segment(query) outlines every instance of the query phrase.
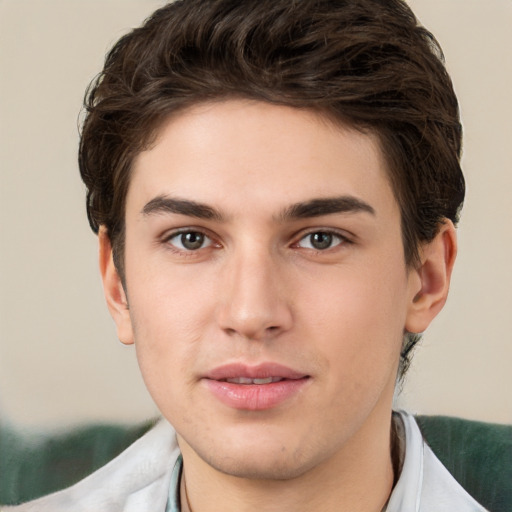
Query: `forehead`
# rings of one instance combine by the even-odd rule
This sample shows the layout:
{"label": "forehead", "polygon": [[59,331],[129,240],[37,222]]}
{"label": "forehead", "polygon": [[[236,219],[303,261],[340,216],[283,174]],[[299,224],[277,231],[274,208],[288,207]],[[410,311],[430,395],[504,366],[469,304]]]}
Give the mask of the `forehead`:
{"label": "forehead", "polygon": [[135,200],[139,203],[159,195],[180,196],[207,203],[221,204],[226,208],[243,198],[245,207],[268,205],[285,207],[287,203],[307,200],[313,197],[325,197],[342,194],[389,202],[393,195],[389,182],[385,163],[377,136],[332,121],[325,116],[313,111],[246,100],[231,100],[197,105],[169,118],[161,127],[155,143],[135,158],[126,206]]}

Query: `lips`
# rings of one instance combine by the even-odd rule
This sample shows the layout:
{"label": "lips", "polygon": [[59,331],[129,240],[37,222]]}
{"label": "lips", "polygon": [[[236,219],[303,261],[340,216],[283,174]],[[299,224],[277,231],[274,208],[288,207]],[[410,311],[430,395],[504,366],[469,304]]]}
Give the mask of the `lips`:
{"label": "lips", "polygon": [[203,379],[209,391],[222,403],[232,408],[253,411],[258,411],[274,408],[292,399],[304,388],[310,379],[310,376],[279,364],[273,363],[265,363],[255,366],[250,366],[242,364],[231,364],[218,367],[209,372]]}
{"label": "lips", "polygon": [[254,379],[266,379],[270,378],[291,379],[300,379],[306,376],[305,374],[280,364],[276,363],[263,363],[253,366],[240,363],[234,363],[217,367],[207,373],[205,377],[212,380],[224,380],[241,378]]}

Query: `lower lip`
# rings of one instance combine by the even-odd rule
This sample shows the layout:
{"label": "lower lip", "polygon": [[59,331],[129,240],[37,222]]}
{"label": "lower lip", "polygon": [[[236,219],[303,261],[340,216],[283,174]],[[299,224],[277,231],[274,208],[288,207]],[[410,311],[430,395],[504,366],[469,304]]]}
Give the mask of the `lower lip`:
{"label": "lower lip", "polygon": [[273,383],[257,385],[255,384],[238,384],[207,379],[205,381],[209,389],[221,402],[230,407],[236,409],[255,411],[270,409],[276,407],[299,393],[310,379],[306,377],[299,379],[287,379]]}

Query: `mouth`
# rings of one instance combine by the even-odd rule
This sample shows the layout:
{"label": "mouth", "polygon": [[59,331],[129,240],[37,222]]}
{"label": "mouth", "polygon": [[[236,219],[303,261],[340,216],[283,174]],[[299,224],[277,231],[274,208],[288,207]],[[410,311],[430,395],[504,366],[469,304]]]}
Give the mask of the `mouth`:
{"label": "mouth", "polygon": [[216,368],[207,374],[203,380],[211,394],[223,404],[234,409],[253,411],[260,411],[274,408],[297,397],[310,380],[310,376],[285,366],[273,363],[265,363],[255,366],[250,366],[242,364],[234,364],[226,365]]}
{"label": "mouth", "polygon": [[242,363],[232,363],[219,366],[213,369],[205,375],[205,378],[212,380],[231,382],[237,384],[268,384],[282,380],[291,380],[302,379],[308,375],[300,371],[278,363],[268,362],[255,365],[250,365]]}
{"label": "mouth", "polygon": [[234,384],[247,385],[259,385],[270,384],[275,382],[279,382],[285,380],[284,378],[280,377],[256,378],[239,377],[226,379],[223,381]]}

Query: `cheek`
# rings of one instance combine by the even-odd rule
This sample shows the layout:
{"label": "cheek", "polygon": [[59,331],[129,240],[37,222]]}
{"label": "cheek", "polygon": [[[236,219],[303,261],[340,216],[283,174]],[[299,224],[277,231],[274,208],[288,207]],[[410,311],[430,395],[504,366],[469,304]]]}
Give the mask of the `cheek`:
{"label": "cheek", "polygon": [[206,324],[212,313],[212,294],[208,292],[203,281],[187,276],[183,278],[177,273],[159,272],[157,268],[141,268],[128,284],[128,296],[138,362],[144,379],[149,390],[156,402],[160,402],[159,393],[180,389],[181,394],[189,384],[187,377],[200,355],[201,340],[204,336]]}
{"label": "cheek", "polygon": [[129,274],[131,278],[128,284],[129,303],[136,330],[140,333],[139,339],[151,342],[154,346],[169,339],[178,342],[183,339],[196,337],[209,311],[213,309],[214,296],[211,279],[208,273],[198,271],[197,267],[188,264],[174,269],[164,258],[154,258],[144,265],[137,261],[132,266],[138,270]]}
{"label": "cheek", "polygon": [[337,369],[330,374],[344,381],[354,383],[387,378],[398,361],[405,322],[406,301],[405,273],[401,267],[398,272],[382,268],[382,272],[357,271],[341,272],[323,282],[323,286],[305,286],[301,293],[309,298],[304,304],[304,314],[300,316],[309,318],[309,336],[314,336],[328,365]]}

